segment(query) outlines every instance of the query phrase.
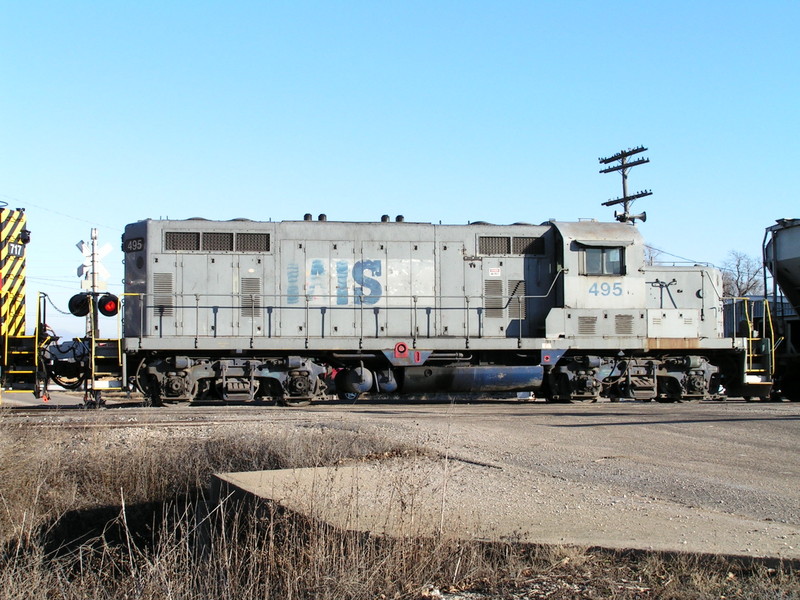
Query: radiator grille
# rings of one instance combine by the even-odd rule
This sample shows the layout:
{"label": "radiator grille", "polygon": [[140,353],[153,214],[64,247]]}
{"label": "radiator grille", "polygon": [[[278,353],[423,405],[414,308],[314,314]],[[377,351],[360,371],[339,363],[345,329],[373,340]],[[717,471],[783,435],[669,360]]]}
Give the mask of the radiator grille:
{"label": "radiator grille", "polygon": [[204,232],[202,238],[202,249],[205,251],[217,251],[221,252],[233,250],[233,233],[227,232]]}
{"label": "radiator grille", "polygon": [[509,293],[508,314],[510,318],[519,319],[523,319],[527,317],[526,310],[526,299],[524,298],[526,294],[525,287],[525,282],[522,280],[509,280]]}
{"label": "radiator grille", "polygon": [[241,293],[242,297],[241,310],[241,317],[261,317],[262,287],[260,278],[241,278]]}
{"label": "radiator grille", "polygon": [[522,237],[513,237],[513,254],[538,255],[545,255],[545,249],[544,238]]}
{"label": "radiator grille", "polygon": [[236,250],[240,252],[270,252],[270,233],[238,233],[236,237]]}
{"label": "radiator grille", "polygon": [[578,316],[578,335],[594,335],[596,332],[597,316]]}
{"label": "radiator grille", "polygon": [[510,254],[511,245],[510,238],[503,236],[479,236],[479,253],[486,255],[505,255]]}
{"label": "radiator grille", "polygon": [[174,232],[165,232],[164,251],[199,251],[218,252],[229,252],[235,250],[239,252],[270,252],[270,233],[237,233],[234,238],[234,232],[203,232],[201,245],[201,232]]}
{"label": "radiator grille", "polygon": [[634,318],[632,315],[618,314],[615,317],[615,333],[618,335],[626,335],[628,336],[633,335],[634,329]]}
{"label": "radiator grille", "polygon": [[165,316],[174,316],[174,310],[173,276],[172,273],[153,273],[153,297],[156,316],[162,315]]}
{"label": "radiator grille", "polygon": [[199,251],[200,247],[200,232],[165,232],[165,251]]}
{"label": "radiator grille", "polygon": [[503,305],[504,307],[503,292],[503,281],[498,279],[492,279],[484,281],[484,302],[485,316],[488,318],[502,318],[504,315]]}

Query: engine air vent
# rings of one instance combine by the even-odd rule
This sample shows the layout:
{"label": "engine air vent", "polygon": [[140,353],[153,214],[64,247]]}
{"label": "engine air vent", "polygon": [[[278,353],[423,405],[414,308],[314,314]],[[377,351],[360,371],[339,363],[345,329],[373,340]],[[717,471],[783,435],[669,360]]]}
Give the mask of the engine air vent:
{"label": "engine air vent", "polygon": [[177,232],[165,232],[164,247],[165,251],[200,251],[200,232],[193,232],[179,231]]}
{"label": "engine air vent", "polygon": [[596,332],[597,316],[578,316],[578,335],[594,335]]}
{"label": "engine air vent", "polygon": [[504,318],[503,281],[499,279],[484,280],[484,308],[486,318]]}
{"label": "engine air vent", "polygon": [[615,334],[618,335],[632,336],[634,332],[634,318],[632,315],[622,314],[617,314],[615,317]]}
{"label": "engine air vent", "polygon": [[545,255],[545,249],[544,238],[522,237],[514,237],[512,245],[513,249],[513,254],[528,255]]}
{"label": "engine air vent", "polygon": [[173,279],[172,273],[153,273],[153,306],[156,317],[163,316],[174,316],[174,302]]}
{"label": "engine air vent", "polygon": [[236,250],[240,252],[270,252],[270,233],[238,233],[236,236]]}
{"label": "engine air vent", "polygon": [[511,253],[511,238],[504,236],[479,236],[479,254],[488,255],[507,255]]}
{"label": "engine air vent", "polygon": [[524,319],[527,317],[526,310],[526,289],[524,280],[508,280],[509,289],[508,316],[513,319]]}
{"label": "engine air vent", "polygon": [[229,232],[204,232],[202,236],[202,249],[205,251],[224,252],[233,250],[233,233]]}
{"label": "engine air vent", "polygon": [[243,277],[241,280],[241,294],[242,298],[241,307],[241,316],[250,318],[261,317],[262,295],[262,291],[261,278],[255,278]]}

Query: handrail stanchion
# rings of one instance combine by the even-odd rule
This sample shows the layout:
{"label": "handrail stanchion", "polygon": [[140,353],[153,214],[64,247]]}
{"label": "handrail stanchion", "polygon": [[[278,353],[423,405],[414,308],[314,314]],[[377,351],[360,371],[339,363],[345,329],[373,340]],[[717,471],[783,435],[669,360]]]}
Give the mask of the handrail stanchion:
{"label": "handrail stanchion", "polygon": [[464,303],[465,325],[465,344],[466,348],[469,348],[470,335],[469,322],[469,305],[470,301],[468,295],[464,295]]}

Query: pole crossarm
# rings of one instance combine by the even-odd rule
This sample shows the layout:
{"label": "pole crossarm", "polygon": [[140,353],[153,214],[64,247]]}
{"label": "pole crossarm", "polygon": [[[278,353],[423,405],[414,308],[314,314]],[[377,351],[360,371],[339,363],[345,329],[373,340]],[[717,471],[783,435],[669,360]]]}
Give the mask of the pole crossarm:
{"label": "pole crossarm", "polygon": [[639,153],[647,151],[648,150],[644,146],[640,146],[626,151],[621,151],[615,155],[605,158],[600,158],[598,159],[601,164],[607,164],[615,161],[620,160]]}
{"label": "pole crossarm", "polygon": [[632,201],[647,196],[652,195],[652,191],[648,190],[644,190],[628,196],[620,198],[607,201],[601,204],[604,206],[610,206],[623,203]]}
{"label": "pole crossarm", "polygon": [[632,162],[624,162],[619,165],[598,171],[602,174],[617,171],[639,165],[649,163],[651,159],[647,158],[643,158]]}
{"label": "pole crossarm", "polygon": [[622,222],[633,222],[637,220],[646,221],[646,212],[633,216],[630,212],[631,203],[637,199],[652,195],[651,190],[643,190],[629,195],[627,186],[628,172],[632,167],[649,163],[650,158],[642,157],[631,161],[627,159],[648,150],[643,145],[635,148],[621,151],[611,156],[598,159],[601,164],[606,165],[615,162],[620,163],[613,166],[605,168],[598,172],[602,174],[614,172],[620,172],[622,179],[622,197],[603,202],[602,206],[623,205],[623,212],[615,215],[616,220]]}

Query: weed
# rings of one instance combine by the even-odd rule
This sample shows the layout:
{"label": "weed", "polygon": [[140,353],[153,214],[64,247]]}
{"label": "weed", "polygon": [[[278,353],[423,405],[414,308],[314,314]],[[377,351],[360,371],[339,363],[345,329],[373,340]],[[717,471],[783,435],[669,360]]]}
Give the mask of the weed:
{"label": "weed", "polygon": [[82,429],[67,431],[14,428],[0,421],[0,599],[209,599],[355,599],[448,597],[457,598],[653,598],[683,600],[699,598],[800,598],[800,583],[794,570],[706,557],[611,553],[594,549],[460,541],[444,532],[436,537],[388,537],[345,531],[266,502],[256,507],[225,501],[208,515],[202,498],[211,473],[324,465],[419,452],[358,431],[296,427],[279,433],[241,424],[234,430],[168,429]]}

